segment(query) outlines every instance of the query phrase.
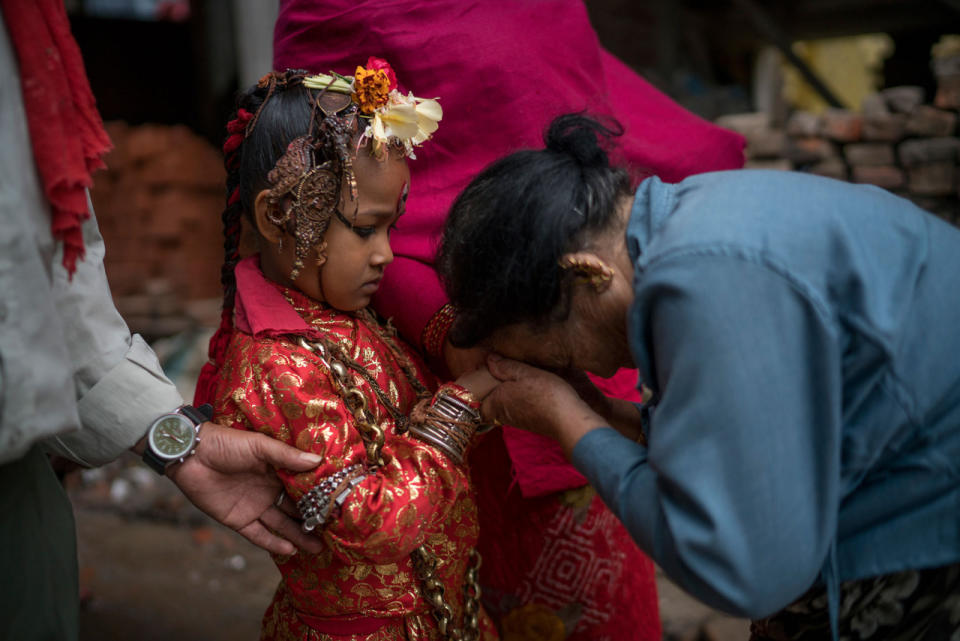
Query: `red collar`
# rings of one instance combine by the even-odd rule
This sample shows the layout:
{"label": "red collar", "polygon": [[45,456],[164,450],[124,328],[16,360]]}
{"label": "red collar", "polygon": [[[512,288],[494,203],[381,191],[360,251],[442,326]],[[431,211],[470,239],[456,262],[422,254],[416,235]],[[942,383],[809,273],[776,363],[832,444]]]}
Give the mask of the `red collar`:
{"label": "red collar", "polygon": [[293,334],[315,339],[320,338],[320,333],[306,321],[295,308],[291,301],[303,307],[314,315],[334,315],[338,312],[327,309],[299,292],[284,287],[267,279],[259,268],[259,255],[254,255],[240,261],[235,268],[236,287],[235,310],[235,324],[237,329],[258,338],[267,336],[274,337]]}

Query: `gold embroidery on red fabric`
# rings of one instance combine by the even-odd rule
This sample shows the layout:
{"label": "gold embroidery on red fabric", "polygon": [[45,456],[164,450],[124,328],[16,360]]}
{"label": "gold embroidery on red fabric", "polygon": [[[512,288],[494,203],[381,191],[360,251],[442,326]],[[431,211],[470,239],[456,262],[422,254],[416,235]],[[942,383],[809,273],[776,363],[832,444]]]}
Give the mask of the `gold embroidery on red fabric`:
{"label": "gold embroidery on red fabric", "polygon": [[[274,641],[315,639],[319,641],[331,638],[308,629],[296,616],[295,607],[319,617],[358,613],[403,617],[370,635],[352,635],[359,641],[405,638],[417,641],[438,640],[436,625],[430,614],[411,614],[426,610],[409,558],[410,549],[425,541],[440,563],[438,576],[447,587],[447,598],[456,611],[462,607],[461,586],[467,563],[465,552],[476,543],[476,508],[464,473],[432,448],[394,432],[392,418],[365,379],[356,381],[378,421],[388,421],[383,455],[386,464],[354,489],[339,515],[320,535],[326,546],[320,555],[302,553],[277,561],[284,578],[264,619],[262,638]],[[290,497],[297,497],[334,471],[365,460],[365,451],[351,415],[333,386],[329,374],[317,356],[284,339],[257,339],[238,332],[231,340],[231,348],[221,373],[224,378],[217,397],[217,419],[233,426],[260,431],[321,455],[324,461],[314,470],[296,475],[279,470]],[[397,356],[382,339],[390,330],[378,327],[370,314],[343,314],[320,305],[308,304],[297,293],[289,298],[306,322],[361,363],[395,406],[408,413],[417,401],[417,392],[406,378]],[[395,341],[423,385],[435,390],[436,383],[413,352],[399,340]]]}
{"label": "gold embroidery on red fabric", "polygon": [[305,413],[308,418],[320,418],[324,420],[332,419],[335,415],[337,403],[329,399],[315,398],[311,398],[307,403],[305,409]]}

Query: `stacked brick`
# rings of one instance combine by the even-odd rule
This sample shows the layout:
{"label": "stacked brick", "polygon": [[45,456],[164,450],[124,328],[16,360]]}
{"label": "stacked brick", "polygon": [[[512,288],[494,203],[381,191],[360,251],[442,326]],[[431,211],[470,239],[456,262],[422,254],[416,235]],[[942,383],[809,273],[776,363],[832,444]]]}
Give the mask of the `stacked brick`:
{"label": "stacked brick", "polygon": [[956,137],[960,105],[960,64],[956,64],[957,74],[940,75],[941,84],[933,105],[925,104],[922,88],[905,86],[886,89],[865,99],[859,112],[831,109],[819,115],[802,111],[793,112],[783,127],[773,127],[768,116],[761,113],[737,114],[720,118],[717,124],[741,132],[747,139],[748,167],[804,171],[840,180],[879,186],[910,199],[920,206],[955,224],[960,224],[960,203],[959,182],[960,138]]}
{"label": "stacked brick", "polygon": [[106,126],[115,147],[106,158],[108,169],[96,174],[92,197],[106,248],[105,267],[117,307],[134,330],[151,337],[169,335],[200,324],[207,325],[215,322],[220,291],[219,270],[223,257],[220,215],[224,205],[224,172],[220,153],[211,145],[182,126],[147,125],[132,127],[114,121]]}

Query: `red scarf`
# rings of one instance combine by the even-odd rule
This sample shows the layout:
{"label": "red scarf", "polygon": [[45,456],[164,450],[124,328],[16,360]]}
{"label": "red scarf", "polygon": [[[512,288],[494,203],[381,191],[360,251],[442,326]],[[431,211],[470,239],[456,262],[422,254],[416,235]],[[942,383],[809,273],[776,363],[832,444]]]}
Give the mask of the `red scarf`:
{"label": "red scarf", "polygon": [[104,167],[102,157],[111,147],[88,82],[79,48],[72,36],[62,0],[0,0],[6,27],[18,61],[23,99],[36,167],[51,208],[51,225],[54,238],[63,242],[63,265],[71,276],[75,270],[77,260],[84,257],[82,223],[90,216],[85,189],[92,186],[92,171]]}

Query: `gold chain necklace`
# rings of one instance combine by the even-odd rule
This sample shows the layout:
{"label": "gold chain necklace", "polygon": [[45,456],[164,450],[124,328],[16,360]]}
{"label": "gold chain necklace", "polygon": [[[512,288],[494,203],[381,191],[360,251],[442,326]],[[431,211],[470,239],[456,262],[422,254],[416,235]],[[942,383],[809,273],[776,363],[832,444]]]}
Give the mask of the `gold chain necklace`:
{"label": "gold chain necklace", "polygon": [[[407,417],[390,400],[366,369],[348,357],[343,349],[328,341],[320,340],[311,342],[302,336],[296,336],[296,344],[317,356],[330,374],[337,389],[354,418],[366,450],[368,465],[373,468],[383,465],[381,453],[385,440],[385,431],[383,424],[376,422],[368,406],[366,397],[347,375],[347,365],[366,381],[393,418],[400,432],[406,429]],[[482,592],[479,582],[480,554],[474,549],[471,553],[472,562],[465,575],[464,584],[464,612],[462,629],[453,625],[453,610],[445,598],[445,587],[437,577],[438,559],[423,545],[411,552],[412,565],[421,583],[421,595],[432,609],[441,635],[450,641],[476,641],[479,637],[479,609]],[[413,388],[429,393],[413,376],[411,371],[401,365]],[[382,332],[381,336],[397,357],[400,349]],[[405,362],[398,357],[398,362]]]}

